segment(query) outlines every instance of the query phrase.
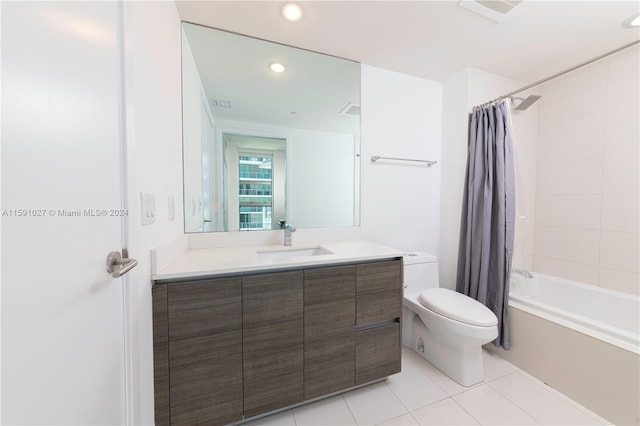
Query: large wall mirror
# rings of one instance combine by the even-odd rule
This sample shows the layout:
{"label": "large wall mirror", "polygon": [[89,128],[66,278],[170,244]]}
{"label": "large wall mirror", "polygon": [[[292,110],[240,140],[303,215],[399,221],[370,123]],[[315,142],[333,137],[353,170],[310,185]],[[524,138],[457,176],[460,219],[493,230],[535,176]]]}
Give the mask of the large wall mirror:
{"label": "large wall mirror", "polygon": [[183,145],[185,232],[246,231],[279,229],[284,220],[299,228],[359,226],[360,63],[188,23],[183,23],[182,62],[183,88]]}

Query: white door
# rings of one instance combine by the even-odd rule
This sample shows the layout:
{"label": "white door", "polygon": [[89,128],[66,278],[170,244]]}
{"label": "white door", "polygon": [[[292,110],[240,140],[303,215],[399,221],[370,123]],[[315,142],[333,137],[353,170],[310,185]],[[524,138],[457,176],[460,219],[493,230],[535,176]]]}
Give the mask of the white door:
{"label": "white door", "polygon": [[113,250],[121,250],[125,237],[123,230],[120,161],[121,140],[119,66],[119,7],[117,2],[79,2],[2,2],[2,131],[2,268],[1,321],[2,424],[103,424],[116,425],[125,423],[125,378],[123,288],[125,277],[116,279],[105,271],[106,255]]}

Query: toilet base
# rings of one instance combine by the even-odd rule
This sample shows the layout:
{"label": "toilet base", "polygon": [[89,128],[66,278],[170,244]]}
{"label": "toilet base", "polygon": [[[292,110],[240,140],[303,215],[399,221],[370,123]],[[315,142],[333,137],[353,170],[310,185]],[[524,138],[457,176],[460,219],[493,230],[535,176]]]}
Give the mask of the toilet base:
{"label": "toilet base", "polygon": [[411,317],[410,321],[403,323],[410,328],[403,333],[403,344],[411,349],[455,381],[463,386],[467,387],[484,381],[484,374],[482,348],[480,343],[472,345],[453,345],[451,341],[435,340],[433,333],[427,328],[418,315],[411,312]]}

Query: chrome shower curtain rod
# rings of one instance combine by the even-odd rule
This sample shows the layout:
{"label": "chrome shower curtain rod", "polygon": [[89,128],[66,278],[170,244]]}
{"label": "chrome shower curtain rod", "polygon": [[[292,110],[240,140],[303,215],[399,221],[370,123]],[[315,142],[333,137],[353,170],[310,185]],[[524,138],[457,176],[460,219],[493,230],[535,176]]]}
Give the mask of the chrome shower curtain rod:
{"label": "chrome shower curtain rod", "polygon": [[590,64],[627,48],[640,43],[640,39],[611,51],[567,69],[542,79],[501,96],[492,100],[476,106],[474,108],[482,107],[510,97],[521,92],[556,78],[582,67]]}

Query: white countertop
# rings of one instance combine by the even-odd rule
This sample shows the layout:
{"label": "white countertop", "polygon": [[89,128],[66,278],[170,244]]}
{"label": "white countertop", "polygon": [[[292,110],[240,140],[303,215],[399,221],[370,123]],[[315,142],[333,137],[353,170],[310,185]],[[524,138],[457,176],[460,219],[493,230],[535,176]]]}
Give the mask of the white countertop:
{"label": "white countertop", "polygon": [[[286,247],[281,244],[192,249],[187,250],[173,261],[156,273],[152,273],[152,279],[158,281],[191,278],[199,278],[219,275],[257,271],[263,271],[310,266],[316,266],[392,258],[404,256],[404,252],[391,248],[367,241],[359,240],[312,243],[311,242],[296,244]],[[319,247],[331,252],[331,254],[325,254],[302,256],[296,250]],[[267,258],[257,252],[275,252],[280,257],[274,258]],[[291,249],[291,256],[280,252]]]}

